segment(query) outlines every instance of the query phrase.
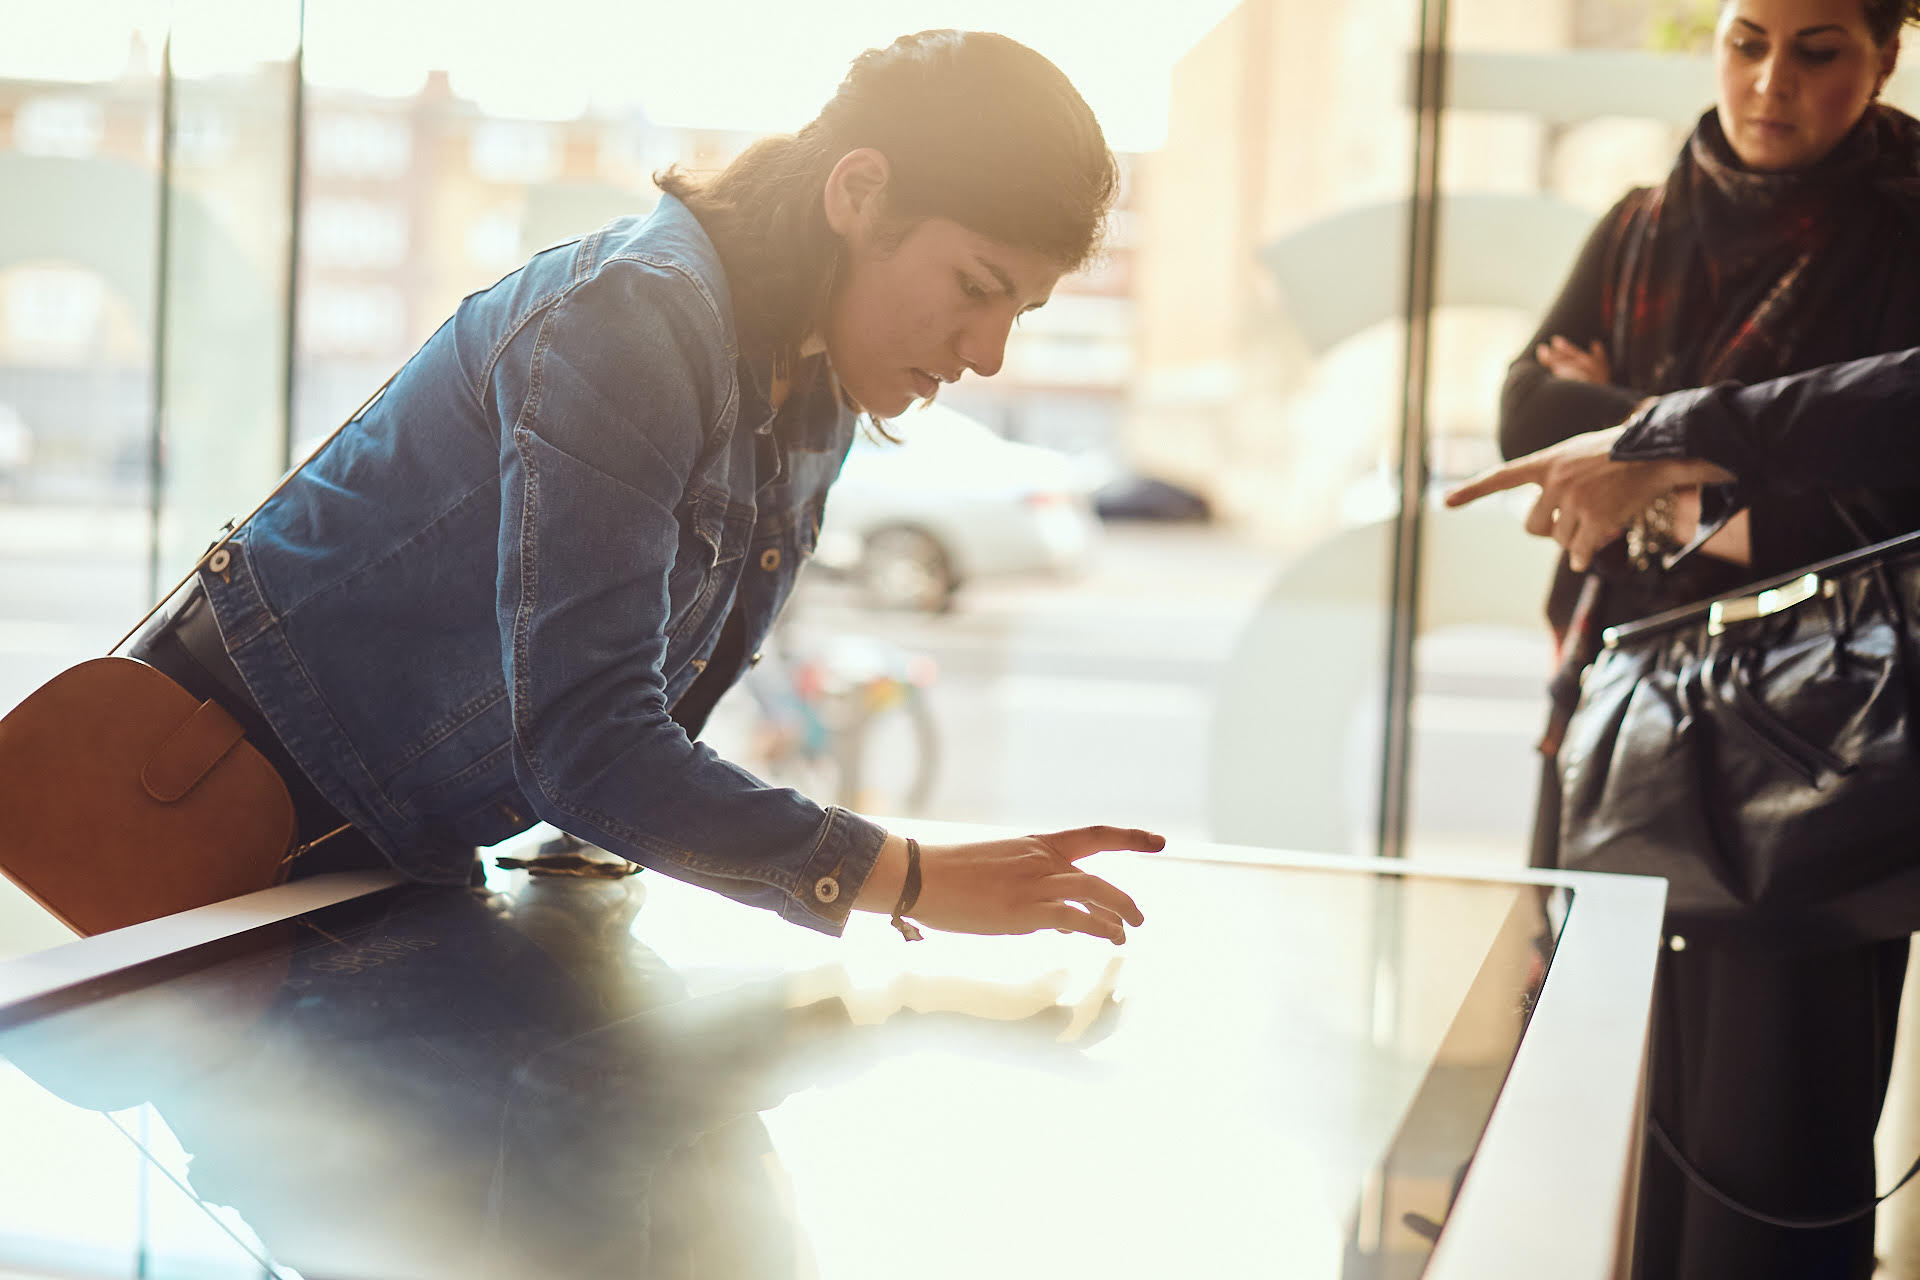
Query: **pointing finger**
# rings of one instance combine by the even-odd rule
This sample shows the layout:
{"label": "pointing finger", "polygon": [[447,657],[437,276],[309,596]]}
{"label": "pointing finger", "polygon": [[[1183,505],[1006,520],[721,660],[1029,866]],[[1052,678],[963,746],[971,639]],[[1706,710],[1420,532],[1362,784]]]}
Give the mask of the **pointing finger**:
{"label": "pointing finger", "polygon": [[1521,459],[1481,474],[1445,494],[1445,504],[1451,508],[1460,507],[1493,493],[1511,489],[1527,484],[1540,483],[1546,472],[1546,462],[1532,459]]}

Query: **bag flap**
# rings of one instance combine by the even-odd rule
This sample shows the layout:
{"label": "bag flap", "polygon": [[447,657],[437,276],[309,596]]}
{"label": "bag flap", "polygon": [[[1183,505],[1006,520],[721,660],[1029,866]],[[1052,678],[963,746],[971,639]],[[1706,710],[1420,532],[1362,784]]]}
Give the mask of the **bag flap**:
{"label": "bag flap", "polygon": [[[252,744],[164,674],[132,658],[110,657],[89,660],[58,674],[0,719],[0,872],[79,934],[93,934],[239,896],[280,882],[296,828],[293,806],[282,779]],[[156,794],[184,789],[177,799],[164,803]]]}
{"label": "bag flap", "polygon": [[241,725],[219,703],[209,700],[200,704],[196,711],[168,737],[146,762],[140,779],[148,794],[165,803],[172,803],[184,797],[227,753],[244,734]]}

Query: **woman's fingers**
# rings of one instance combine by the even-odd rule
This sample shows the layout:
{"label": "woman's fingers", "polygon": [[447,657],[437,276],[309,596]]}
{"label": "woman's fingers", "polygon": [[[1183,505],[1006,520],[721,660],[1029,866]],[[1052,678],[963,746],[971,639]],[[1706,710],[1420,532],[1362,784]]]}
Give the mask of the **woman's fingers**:
{"label": "woman's fingers", "polygon": [[1578,353],[1567,344],[1563,338],[1556,337],[1536,348],[1536,360],[1556,377],[1567,378],[1575,377],[1578,369]]}
{"label": "woman's fingers", "polygon": [[1553,533],[1558,512],[1543,489],[1532,505],[1525,520],[1524,527],[1526,532],[1537,537],[1551,537]]}
{"label": "woman's fingers", "polygon": [[1551,537],[1567,551],[1569,566],[1574,572],[1585,572],[1598,552],[1621,535],[1621,530],[1592,512],[1583,512],[1578,509],[1563,509],[1556,512]]}
{"label": "woman's fingers", "polygon": [[912,914],[922,924],[947,931],[988,934],[1024,933],[1048,927],[1122,940],[1127,926],[1143,924],[1145,915],[1131,897],[1107,881],[1076,868],[1073,860],[1101,850],[1120,849],[1149,852],[1165,847],[1162,836],[1138,829],[1095,826],[1040,835],[951,845],[925,845],[922,850],[922,890]]}
{"label": "woman's fingers", "polygon": [[1066,830],[1037,836],[1040,841],[1069,861],[1076,861],[1097,852],[1118,850],[1148,852],[1159,852],[1166,844],[1163,836],[1140,829],[1130,829],[1101,825]]}
{"label": "woman's fingers", "polygon": [[1144,918],[1138,906],[1131,897],[1107,881],[1084,872],[1073,871],[1047,877],[1042,883],[1044,892],[1061,899],[1099,907],[1134,926],[1142,925]]}
{"label": "woman's fingers", "polygon": [[1576,572],[1584,572],[1586,565],[1585,560],[1576,549],[1584,522],[1576,512],[1564,510],[1559,513],[1554,526],[1552,537],[1568,554],[1570,567]]}
{"label": "woman's fingers", "polygon": [[1576,382],[1609,382],[1614,375],[1607,359],[1607,349],[1597,340],[1578,348],[1562,336],[1556,335],[1534,348],[1534,358],[1557,378],[1571,378]]}
{"label": "woman's fingers", "polygon": [[1579,347],[1563,336],[1555,335],[1546,342],[1537,344],[1534,355],[1537,361],[1556,377],[1595,383],[1605,383],[1611,380],[1610,363],[1607,359],[1604,346],[1597,338],[1585,348]]}
{"label": "woman's fingers", "polygon": [[1103,919],[1090,911],[1062,901],[1042,905],[1041,918],[1036,927],[1051,927],[1061,932],[1076,932],[1106,939],[1119,945],[1126,941],[1124,926],[1116,919]]}

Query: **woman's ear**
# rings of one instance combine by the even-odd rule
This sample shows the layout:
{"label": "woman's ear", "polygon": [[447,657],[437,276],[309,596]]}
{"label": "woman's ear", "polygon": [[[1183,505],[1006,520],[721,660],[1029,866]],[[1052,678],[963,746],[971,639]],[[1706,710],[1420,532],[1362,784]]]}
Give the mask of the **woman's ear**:
{"label": "woman's ear", "polygon": [[823,196],[825,213],[829,226],[844,239],[871,227],[879,216],[884,189],[890,175],[890,167],[884,154],[873,148],[860,148],[845,154],[836,164],[828,176]]}
{"label": "woman's ear", "polygon": [[1901,42],[1897,32],[1880,51],[1879,60],[1879,77],[1874,90],[1874,96],[1877,97],[1896,68]]}

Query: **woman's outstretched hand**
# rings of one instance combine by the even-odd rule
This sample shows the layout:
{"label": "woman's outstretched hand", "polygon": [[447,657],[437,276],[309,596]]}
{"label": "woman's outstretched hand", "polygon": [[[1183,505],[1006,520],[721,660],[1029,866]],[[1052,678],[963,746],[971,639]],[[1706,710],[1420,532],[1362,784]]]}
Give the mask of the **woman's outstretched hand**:
{"label": "woman's outstretched hand", "polygon": [[[1040,835],[950,845],[922,844],[921,859],[922,888],[909,915],[921,924],[944,931],[981,934],[1020,934],[1046,929],[1083,933],[1123,944],[1126,927],[1143,924],[1142,912],[1128,895],[1108,882],[1078,868],[1077,862],[1093,853],[1110,850],[1154,852],[1164,848],[1164,838],[1144,830],[1094,826]],[[905,844],[900,836],[889,836],[880,858],[854,904],[861,909],[889,913],[897,901],[904,876]]]}
{"label": "woman's outstretched hand", "polygon": [[1528,533],[1553,539],[1566,549],[1572,570],[1583,573],[1596,553],[1621,535],[1626,525],[1662,495],[1688,486],[1731,481],[1733,476],[1713,464],[1697,460],[1620,461],[1610,456],[1624,425],[1578,435],[1490,470],[1447,493],[1446,505],[1456,508],[1491,494],[1531,483],[1542,489],[1524,524]]}

